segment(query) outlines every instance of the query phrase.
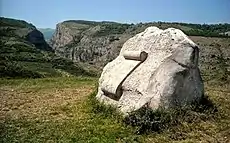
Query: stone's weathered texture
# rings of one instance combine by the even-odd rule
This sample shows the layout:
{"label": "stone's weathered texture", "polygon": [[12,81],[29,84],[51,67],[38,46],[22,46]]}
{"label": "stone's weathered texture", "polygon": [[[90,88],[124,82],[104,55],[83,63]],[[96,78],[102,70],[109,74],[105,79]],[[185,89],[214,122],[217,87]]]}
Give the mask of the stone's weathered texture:
{"label": "stone's weathered texture", "polygon": [[127,51],[123,53],[123,56],[118,57],[120,58],[119,63],[112,67],[111,66],[108,73],[107,71],[104,77],[105,80],[102,80],[101,85],[101,89],[104,93],[106,95],[115,100],[119,100],[120,96],[121,98],[122,92],[121,85],[130,74],[147,58],[147,53],[143,51]]}
{"label": "stone's weathered texture", "polygon": [[[192,41],[181,31],[177,29],[171,28],[164,30],[159,29],[156,27],[149,27],[143,32],[138,34],[132,38],[125,42],[118,57],[104,67],[102,74],[99,80],[99,85],[97,97],[99,101],[100,101],[117,106],[123,113],[127,113],[145,106],[155,109],[162,107],[168,108],[173,106],[186,104],[199,99],[203,96],[203,85],[198,66],[199,50],[196,44]],[[123,55],[128,51],[146,51],[148,55],[147,59],[137,67],[131,73],[123,82],[121,86],[122,93],[121,97],[116,100],[113,99],[109,94],[102,91],[102,87],[107,86],[102,83],[110,79],[111,72],[116,77],[112,77],[114,80],[117,76],[119,78],[120,74],[116,75],[116,71],[112,71],[111,69],[117,69],[117,71],[121,70],[119,66],[124,62]]]}

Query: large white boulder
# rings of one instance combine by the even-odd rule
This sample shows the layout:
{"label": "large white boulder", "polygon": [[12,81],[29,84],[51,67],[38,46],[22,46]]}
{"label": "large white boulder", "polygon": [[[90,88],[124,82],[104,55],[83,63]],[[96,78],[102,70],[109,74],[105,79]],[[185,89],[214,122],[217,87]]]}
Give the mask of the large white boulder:
{"label": "large white boulder", "polygon": [[172,28],[162,30],[156,27],[149,27],[143,32],[138,34],[126,41],[122,48],[118,57],[104,67],[103,71],[99,80],[98,92],[96,96],[98,100],[107,104],[111,104],[120,109],[123,113],[127,113],[145,106],[155,109],[162,107],[165,108],[170,108],[179,105],[185,105],[202,98],[204,90],[203,84],[198,66],[199,52],[198,46],[192,41],[180,30]]}

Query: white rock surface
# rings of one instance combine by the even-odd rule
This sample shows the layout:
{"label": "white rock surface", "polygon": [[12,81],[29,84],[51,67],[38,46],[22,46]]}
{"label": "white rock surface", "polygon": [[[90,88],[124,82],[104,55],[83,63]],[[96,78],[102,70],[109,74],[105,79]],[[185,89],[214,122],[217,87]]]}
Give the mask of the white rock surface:
{"label": "white rock surface", "polygon": [[[204,89],[203,84],[198,67],[199,51],[198,46],[192,41],[180,30],[172,28],[162,30],[156,27],[149,27],[143,32],[138,34],[132,38],[129,39],[123,46],[118,57],[104,67],[103,71],[99,80],[99,84],[97,98],[100,101],[105,103],[114,105],[120,109],[123,113],[127,113],[145,106],[155,109],[160,107],[169,108],[178,105],[182,105],[190,103],[195,100],[199,100],[203,95]],[[147,59],[141,63],[138,64],[130,74],[121,76],[122,71],[125,67],[127,60],[124,60],[124,54],[129,51],[144,51],[148,53]],[[120,95],[115,98],[111,98],[115,95],[111,95],[103,90],[101,90],[107,86],[113,86],[112,81],[117,82],[113,79],[118,79],[121,77],[125,79],[120,84],[121,91]],[[118,87],[112,87],[116,89]]]}
{"label": "white rock surface", "polygon": [[120,59],[119,63],[116,63],[116,65],[112,67],[110,67],[110,71],[105,74],[103,78],[107,80],[103,80],[100,85],[101,85],[101,89],[106,95],[115,100],[117,100],[121,97],[122,93],[122,84],[131,73],[142,63],[146,60],[147,56],[147,53],[143,51],[126,51],[123,53],[123,57],[120,57]]}

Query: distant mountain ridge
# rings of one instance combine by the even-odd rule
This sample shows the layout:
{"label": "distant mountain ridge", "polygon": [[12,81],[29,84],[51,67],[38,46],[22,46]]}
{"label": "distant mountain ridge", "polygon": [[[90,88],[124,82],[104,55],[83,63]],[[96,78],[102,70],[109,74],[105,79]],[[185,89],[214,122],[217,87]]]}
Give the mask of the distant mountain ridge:
{"label": "distant mountain ridge", "polygon": [[46,41],[49,41],[52,37],[55,31],[55,29],[49,28],[38,28],[38,30],[42,32]]}

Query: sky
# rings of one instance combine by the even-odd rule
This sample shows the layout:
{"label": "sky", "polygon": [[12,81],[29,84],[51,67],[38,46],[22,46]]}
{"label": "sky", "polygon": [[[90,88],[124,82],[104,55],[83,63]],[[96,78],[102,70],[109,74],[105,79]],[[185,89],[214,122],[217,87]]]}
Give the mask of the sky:
{"label": "sky", "polygon": [[55,28],[57,23],[67,20],[82,20],[105,21],[112,21],[126,23],[132,23],[160,21],[169,22],[179,22],[207,24],[220,23],[230,23],[230,0],[0,0],[0,16],[5,17],[19,19],[24,20],[33,24],[39,28]]}

